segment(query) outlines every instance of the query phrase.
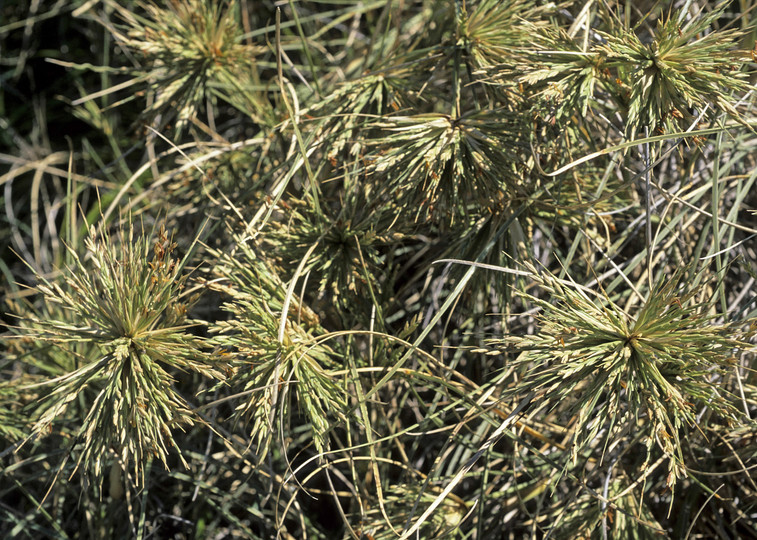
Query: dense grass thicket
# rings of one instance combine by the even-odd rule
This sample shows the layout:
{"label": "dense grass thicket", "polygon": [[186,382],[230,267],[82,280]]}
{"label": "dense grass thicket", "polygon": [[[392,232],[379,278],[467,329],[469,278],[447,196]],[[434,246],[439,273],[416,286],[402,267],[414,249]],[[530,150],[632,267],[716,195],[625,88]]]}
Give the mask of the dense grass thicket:
{"label": "dense grass thicket", "polygon": [[0,538],[519,539],[757,538],[757,122],[755,93],[757,0],[730,1],[320,0],[12,0],[0,3],[0,281],[4,329],[0,341]]}

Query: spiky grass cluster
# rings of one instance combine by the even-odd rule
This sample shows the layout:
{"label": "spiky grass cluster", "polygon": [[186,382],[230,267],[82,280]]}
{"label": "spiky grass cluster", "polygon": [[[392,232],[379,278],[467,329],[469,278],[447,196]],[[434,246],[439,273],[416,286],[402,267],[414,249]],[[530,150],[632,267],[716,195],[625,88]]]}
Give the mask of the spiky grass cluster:
{"label": "spiky grass cluster", "polygon": [[528,21],[539,21],[541,17],[545,16],[553,6],[537,6],[537,2],[521,1],[500,2],[496,0],[485,0],[471,5],[463,3],[457,5],[457,20],[456,45],[461,46],[466,53],[466,62],[471,71],[512,62],[514,52],[531,42],[535,23]]}
{"label": "spiky grass cluster", "polygon": [[628,133],[632,135],[642,128],[663,133],[681,131],[690,125],[696,111],[703,112],[706,105],[735,117],[740,116],[735,108],[734,92],[742,92],[749,87],[741,68],[743,61],[734,46],[742,34],[738,29],[712,31],[711,26],[722,14],[728,3],[722,2],[708,14],[700,14],[687,20],[685,12],[676,12],[670,16],[660,18],[650,43],[643,42],[637,33],[626,31],[605,35],[607,43],[599,49],[604,53],[606,66],[617,75],[620,87],[631,89],[623,97],[627,98],[628,114],[626,124]]}
{"label": "spiky grass cluster", "polygon": [[661,133],[682,131],[690,126],[694,118],[708,108],[740,118],[733,95],[749,88],[744,73],[740,68],[747,57],[734,46],[742,34],[739,29],[713,30],[712,25],[726,9],[728,2],[722,2],[708,13],[689,17],[683,10],[659,18],[656,29],[649,35],[642,36],[640,30],[616,21],[610,30],[597,33],[597,40],[562,28],[533,26],[533,47],[524,51],[521,64],[514,69],[510,66],[494,67],[487,71],[495,78],[519,76],[520,81],[539,90],[533,95],[543,103],[536,108],[548,112],[545,117],[547,122],[564,121],[579,111],[582,117],[596,103],[606,107],[620,107],[625,113],[625,132],[630,139],[636,139],[641,129]]}
{"label": "spiky grass cluster", "polygon": [[267,236],[267,242],[276,252],[283,266],[291,276],[308,252],[308,264],[301,269],[302,274],[317,282],[317,290],[332,299],[335,304],[347,309],[357,309],[364,300],[380,295],[381,289],[388,284],[384,270],[387,260],[385,247],[401,242],[404,235],[398,230],[391,229],[397,221],[397,215],[392,213],[393,208],[379,194],[375,196],[369,188],[357,184],[345,194],[343,199],[332,204],[328,200],[321,217],[315,212],[312,199],[308,198],[303,201],[291,201],[288,205],[290,210],[286,221],[272,224],[272,231]]}
{"label": "spiky grass cluster", "polygon": [[506,111],[487,110],[474,112],[455,118],[445,115],[427,115],[411,117],[396,116],[376,125],[388,134],[375,142],[379,147],[374,165],[376,174],[384,176],[394,196],[407,197],[411,208],[418,208],[415,219],[424,219],[431,215],[440,215],[451,222],[468,214],[470,209],[464,202],[476,207],[486,205],[503,191],[509,194],[518,183],[518,169],[520,154],[517,141],[518,126]]}
{"label": "spiky grass cluster", "polygon": [[231,297],[222,307],[232,316],[229,320],[218,322],[212,330],[219,335],[213,340],[224,348],[224,354],[233,359],[231,366],[233,374],[227,382],[238,393],[235,415],[249,423],[250,437],[256,444],[255,450],[260,460],[268,454],[274,435],[295,422],[298,410],[309,424],[316,452],[327,451],[333,417],[342,417],[346,409],[345,390],[333,372],[339,368],[327,343],[317,315],[297,298],[246,242],[240,241],[235,257],[218,254],[221,258],[215,271],[223,279],[213,287]]}
{"label": "spiky grass cluster", "polygon": [[532,47],[514,70],[510,66],[496,67],[489,70],[495,80],[505,77],[519,76],[519,81],[532,87],[532,99],[536,99],[542,106],[538,106],[534,109],[546,112],[544,120],[551,124],[568,119],[577,113],[585,115],[594,96],[603,73],[599,70],[601,59],[594,51],[587,50],[563,28],[546,27],[540,30],[534,26],[532,30]]}
{"label": "spiky grass cluster", "polygon": [[271,121],[266,116],[269,111],[260,84],[258,63],[267,50],[242,39],[242,29],[238,23],[236,2],[207,2],[202,0],[170,1],[166,7],[148,2],[138,2],[138,7],[146,13],[140,17],[135,11],[111,3],[127,25],[114,28],[121,43],[138,55],[143,65],[133,70],[134,79],[130,82],[149,89],[151,100],[143,115],[144,120],[150,122],[158,119],[158,126],[167,126],[171,121],[176,132],[180,133],[196,115],[207,99],[220,99],[235,106],[246,113],[252,113],[254,121],[264,124]]}
{"label": "spiky grass cluster", "polygon": [[[0,27],[0,46],[15,69],[0,87],[0,160],[12,169],[0,175],[8,231],[0,237],[36,269],[63,268],[42,281],[43,294],[26,293],[12,282],[37,279],[14,256],[0,257],[12,311],[24,315],[0,362],[0,437],[9,447],[0,450],[0,535],[123,537],[131,536],[346,538],[468,538],[757,536],[757,523],[747,502],[754,494],[755,380],[753,284],[757,277],[750,210],[755,203],[754,96],[745,82],[753,59],[749,3],[672,2],[555,4],[516,0],[345,3],[106,0],[74,3]],[[26,104],[18,99],[39,80],[31,58],[54,13],[72,57],[59,57],[76,116],[95,128],[70,152],[32,122],[71,118],[40,96]],[[90,233],[71,217],[78,205],[101,231],[116,230],[115,215],[164,216],[180,245],[190,245],[201,220],[212,229],[193,253],[172,265],[169,236],[155,232],[159,250],[141,234],[89,235],[86,254],[76,247]],[[207,290],[186,320],[190,263]],[[110,490],[75,469],[101,470],[111,461]],[[169,468],[151,466],[154,442]],[[124,477],[123,465],[141,475],[139,486]],[[189,470],[177,466],[171,448],[179,448]],[[89,30],[77,46],[70,28]],[[20,73],[29,84],[9,93]],[[51,489],[49,472],[64,460]]]}
{"label": "spiky grass cluster", "polygon": [[537,333],[526,336],[513,336],[500,341],[502,347],[519,356],[509,365],[522,373],[522,378],[511,393],[522,396],[532,391],[558,415],[574,419],[571,452],[573,460],[588,451],[595,451],[596,440],[602,440],[602,453],[615,446],[630,430],[634,430],[634,439],[647,447],[647,459],[641,468],[646,469],[653,447],[658,447],[669,461],[668,487],[674,487],[678,478],[686,473],[683,441],[697,426],[697,415],[708,409],[722,421],[730,423],[742,420],[737,399],[721,384],[736,365],[736,355],[750,345],[736,337],[740,332],[731,326],[714,324],[706,312],[707,304],[695,302],[698,290],[689,289],[682,283],[683,271],[661,281],[649,293],[636,313],[631,315],[606,298],[590,298],[585,291],[546,274],[538,275],[532,270],[535,280],[547,294],[548,300],[528,295],[523,296],[541,308]]}
{"label": "spiky grass cluster", "polygon": [[[186,296],[185,260],[177,260],[173,256],[176,245],[162,228],[153,240],[147,235],[135,235],[132,224],[126,233],[122,228],[115,241],[106,233],[92,228],[85,242],[86,252],[81,255],[70,249],[71,262],[54,281],[37,273],[40,284],[36,287],[49,307],[45,316],[31,316],[24,320],[19,334],[36,340],[38,347],[25,352],[21,359],[48,372],[36,373],[37,382],[25,388],[39,391],[39,397],[34,406],[32,435],[48,433],[54,423],[73,426],[72,450],[76,455],[77,465],[83,463],[98,478],[113,451],[120,466],[133,469],[139,480],[145,463],[153,456],[166,463],[170,449],[182,453],[172,434],[197,420],[188,403],[173,387],[178,373],[195,372],[215,380],[223,377],[216,360],[202,340],[190,330],[198,324],[187,320],[187,310],[197,299]],[[45,358],[38,355],[50,346],[56,352],[47,358],[54,363],[44,366]]]}

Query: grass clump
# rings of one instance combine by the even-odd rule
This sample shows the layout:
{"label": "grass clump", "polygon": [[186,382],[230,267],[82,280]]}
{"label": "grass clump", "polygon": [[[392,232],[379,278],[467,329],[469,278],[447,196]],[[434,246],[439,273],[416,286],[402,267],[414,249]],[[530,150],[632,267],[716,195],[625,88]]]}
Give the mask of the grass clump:
{"label": "grass clump", "polygon": [[23,352],[42,372],[34,378],[43,380],[23,388],[39,394],[33,405],[31,436],[38,436],[52,430],[53,423],[73,425],[71,449],[76,455],[76,466],[83,464],[96,478],[101,477],[104,464],[114,454],[119,467],[132,469],[138,483],[143,484],[143,466],[154,456],[166,465],[170,451],[182,452],[172,434],[197,420],[186,401],[174,387],[176,373],[192,371],[217,380],[223,377],[219,362],[201,338],[188,332],[198,322],[187,321],[187,310],[196,299],[186,297],[185,260],[177,260],[173,256],[176,245],[162,227],[152,240],[148,235],[135,237],[133,226],[129,225],[128,232],[120,231],[115,242],[105,233],[92,228],[85,242],[85,257],[69,249],[71,262],[54,281],[37,274],[38,288],[48,308],[44,313],[24,319],[18,333],[34,340],[35,346]]}
{"label": "grass clump", "polygon": [[263,459],[268,452],[273,438],[283,424],[294,423],[297,409],[306,417],[312,430],[313,443],[317,452],[326,452],[333,417],[343,417],[347,406],[343,384],[330,373],[339,366],[326,342],[318,316],[297,298],[287,294],[285,285],[273,270],[260,259],[247,243],[241,242],[234,257],[218,253],[220,263],[216,270],[223,282],[213,287],[231,297],[221,308],[232,316],[227,320],[220,321],[211,330],[218,335],[214,339],[226,356],[233,359],[232,375],[225,383],[238,390],[235,416],[249,421],[251,442],[255,442],[258,459]]}
{"label": "grass clump", "polygon": [[535,393],[559,415],[575,419],[572,429],[571,454],[573,461],[595,445],[602,455],[620,442],[630,429],[634,432],[633,442],[647,447],[647,458],[640,468],[646,470],[654,446],[669,460],[668,487],[674,488],[679,477],[686,474],[683,439],[697,426],[697,411],[706,404],[709,413],[730,424],[750,420],[738,409],[738,399],[721,385],[738,361],[735,355],[750,347],[749,342],[738,340],[738,327],[714,323],[706,313],[707,303],[696,303],[697,290],[687,290],[681,279],[684,273],[680,271],[666,280],[658,283],[633,316],[628,314],[606,298],[590,299],[586,292],[547,275],[535,277],[535,281],[549,294],[551,302],[528,295],[527,299],[542,307],[537,334],[505,338],[499,347],[522,351],[510,365],[514,370],[525,370],[515,390],[520,394]]}
{"label": "grass clump", "polygon": [[139,66],[132,69],[132,77],[129,86],[138,86],[141,92],[151,92],[151,103],[143,112],[142,120],[150,124],[156,121],[158,130],[171,124],[178,135],[194,119],[207,100],[220,100],[239,107],[243,114],[253,114],[254,121],[268,123],[265,95],[260,86],[258,62],[260,56],[265,56],[265,47],[242,40],[242,29],[238,24],[235,4],[194,0],[187,2],[169,2],[166,7],[150,2],[139,2],[129,8],[114,2],[109,4],[124,21],[115,28],[115,38],[139,58]]}
{"label": "grass clump", "polygon": [[0,6],[0,48],[10,69],[0,77],[0,263],[6,330],[0,338],[0,537],[69,538],[652,538],[757,538],[753,505],[757,390],[755,383],[755,199],[754,2],[549,3],[520,0],[424,0],[416,2],[252,2],[245,0],[93,1]]}

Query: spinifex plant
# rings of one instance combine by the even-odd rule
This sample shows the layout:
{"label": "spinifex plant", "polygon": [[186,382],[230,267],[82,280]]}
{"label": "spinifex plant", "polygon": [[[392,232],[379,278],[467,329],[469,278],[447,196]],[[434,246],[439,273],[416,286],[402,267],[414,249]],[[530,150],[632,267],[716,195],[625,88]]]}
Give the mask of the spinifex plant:
{"label": "spinifex plant", "polygon": [[[73,436],[71,450],[78,464],[82,464],[98,478],[104,465],[115,454],[114,467],[133,469],[137,483],[142,483],[141,473],[147,460],[155,456],[165,464],[172,449],[181,454],[172,433],[198,420],[186,401],[174,388],[174,379],[182,373],[195,372],[214,379],[223,378],[216,358],[200,338],[191,332],[198,323],[187,320],[187,310],[197,298],[187,297],[185,260],[176,260],[173,255],[177,246],[161,227],[153,239],[148,235],[136,235],[131,224],[126,233],[122,228],[114,241],[107,233],[92,229],[85,241],[86,251],[82,256],[70,249],[73,264],[65,268],[55,280],[36,273],[40,283],[37,288],[51,308],[44,317],[28,314],[18,333],[36,340],[37,346],[26,352],[31,362],[56,375],[49,378],[37,375],[41,381],[27,386],[28,390],[40,389],[40,398],[29,407],[33,412],[33,435],[45,435],[54,423],[71,427]],[[55,348],[57,365],[44,366],[43,349]]]}
{"label": "spinifex plant", "polygon": [[317,315],[296,296],[289,292],[272,267],[268,266],[241,237],[234,257],[217,253],[220,262],[215,271],[222,279],[212,287],[230,296],[222,308],[232,316],[228,320],[219,321],[211,330],[218,334],[214,340],[231,361],[233,374],[227,382],[238,394],[235,415],[249,425],[250,439],[256,443],[254,450],[262,460],[269,451],[272,440],[283,424],[289,424],[298,412],[307,420],[316,452],[327,450],[331,423],[334,418],[342,418],[347,405],[343,385],[330,372],[339,366],[332,357],[333,353],[323,339],[324,332]]}
{"label": "spinifex plant", "polygon": [[425,219],[437,213],[443,221],[453,222],[467,215],[473,207],[479,207],[500,196],[500,191],[506,191],[504,196],[517,197],[517,187],[520,179],[517,173],[522,147],[516,138],[520,128],[512,115],[505,110],[471,111],[456,118],[443,114],[412,116],[394,116],[385,121],[377,122],[375,127],[384,129],[386,136],[373,142],[379,147],[374,166],[376,175],[384,178],[395,197],[406,199],[408,210],[419,220]]}
{"label": "spinifex plant", "polygon": [[591,105],[601,109],[618,110],[625,114],[625,133],[633,140],[643,128],[659,133],[681,131],[690,125],[694,117],[693,112],[704,113],[706,106],[738,118],[733,92],[744,92],[748,87],[744,72],[738,68],[747,59],[744,52],[736,50],[734,45],[742,34],[740,29],[712,30],[711,24],[722,15],[729,2],[722,2],[708,13],[687,19],[685,10],[660,17],[650,39],[640,37],[640,29],[613,21],[611,29],[598,33],[596,41],[584,33],[578,34],[554,27],[533,28],[533,46],[524,48],[520,64],[513,70],[508,64],[488,70],[494,76],[519,76],[520,81],[532,85],[541,104],[535,111],[547,112],[544,118],[550,122],[568,120],[578,109],[584,116]]}
{"label": "spinifex plant", "polygon": [[654,447],[659,448],[669,462],[668,486],[674,488],[678,477],[686,475],[684,439],[697,428],[697,416],[706,409],[727,423],[748,420],[739,409],[738,400],[722,383],[734,368],[739,351],[749,348],[749,344],[736,338],[740,333],[735,326],[715,323],[707,313],[707,303],[697,303],[699,288],[691,289],[682,283],[683,271],[661,281],[642,301],[637,313],[629,313],[605,297],[592,298],[583,290],[561,281],[547,273],[537,274],[532,267],[534,280],[549,295],[549,301],[526,294],[522,296],[542,309],[538,317],[538,331],[532,335],[508,337],[494,343],[519,356],[508,365],[522,374],[518,384],[507,393],[519,395],[535,392],[540,403],[546,403],[553,414],[573,419],[571,449],[572,458],[589,455],[601,458],[606,452],[617,451],[618,441],[631,431],[638,443],[646,446],[647,458],[640,468],[646,470]]}
{"label": "spinifex plant", "polygon": [[706,106],[739,118],[735,107],[734,92],[744,92],[749,86],[740,67],[742,53],[734,50],[733,43],[742,35],[738,29],[715,31],[709,30],[713,22],[721,16],[728,3],[724,1],[709,13],[686,20],[684,11],[659,19],[651,43],[643,43],[636,32],[626,31],[605,34],[608,43],[599,49],[606,59],[606,65],[617,78],[619,97],[628,106],[627,131],[633,137],[640,127],[659,132],[680,131],[690,125],[693,119],[692,110],[704,112]]}
{"label": "spinifex plant", "polygon": [[[755,94],[747,83],[755,64],[754,1],[539,2],[528,0],[373,0],[338,2],[247,0],[77,0],[1,4],[0,61],[14,67],[0,85],[0,176],[1,242],[23,257],[0,255],[1,283],[17,327],[0,359],[0,517],[0,537],[136,537],[487,539],[540,538],[757,537],[754,479],[757,401],[753,328],[757,328],[755,227]],[[125,229],[110,237],[119,208],[187,235],[207,217],[215,234],[178,261],[169,234]],[[97,228],[78,251],[69,221],[58,214],[76,201]],[[41,53],[52,54],[65,86],[27,100],[28,89],[39,88]],[[91,127],[67,144],[71,111],[48,99],[55,92]],[[124,501],[93,482],[108,464]],[[193,305],[191,275],[207,290]],[[99,222],[95,192],[109,205]],[[48,43],[49,28],[59,28],[61,39]],[[193,237],[179,236],[179,246],[195,246]],[[39,289],[21,290],[14,282],[36,283]]]}
{"label": "spinifex plant", "polygon": [[257,122],[266,123],[270,121],[264,95],[261,89],[256,56],[265,53],[265,48],[241,40],[241,27],[237,24],[234,2],[228,4],[198,0],[192,0],[185,2],[171,2],[167,8],[148,2],[138,2],[139,6],[147,12],[143,17],[117,3],[111,4],[126,24],[114,28],[116,37],[126,46],[133,50],[143,65],[133,68],[131,84],[147,84],[152,95],[152,103],[144,112],[143,119],[148,121],[157,120],[160,128],[172,121],[178,134],[193,119],[207,100],[219,98],[252,115]]}
{"label": "spinifex plant", "polygon": [[[266,237],[266,246],[281,259],[281,265],[292,275],[306,253],[310,252],[309,263],[300,271],[317,285],[317,291],[333,299],[335,305],[354,312],[365,307],[365,300],[380,293],[382,287],[388,284],[389,277],[382,274],[387,259],[385,247],[398,243],[405,237],[402,232],[392,228],[396,219],[395,208],[380,193],[376,194],[370,185],[363,186],[356,182],[347,191],[338,205],[333,201],[325,201],[323,215],[318,215],[313,209],[313,202],[309,197],[302,201],[291,201],[288,220],[283,223],[271,223],[271,231]],[[362,312],[370,312],[370,307]]]}

